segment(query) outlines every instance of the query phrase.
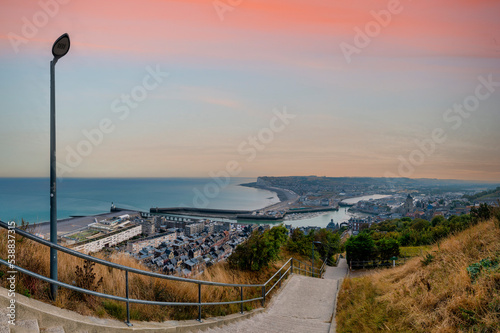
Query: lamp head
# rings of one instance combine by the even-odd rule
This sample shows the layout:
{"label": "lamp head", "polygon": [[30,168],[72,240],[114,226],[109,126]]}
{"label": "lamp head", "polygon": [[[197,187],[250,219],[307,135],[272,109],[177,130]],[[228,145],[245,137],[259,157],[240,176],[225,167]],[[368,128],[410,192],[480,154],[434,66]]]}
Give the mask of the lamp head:
{"label": "lamp head", "polygon": [[65,33],[59,37],[55,42],[53,45],[52,49],[52,53],[55,61],[67,54],[70,48],[70,39],[68,34],[66,33]]}

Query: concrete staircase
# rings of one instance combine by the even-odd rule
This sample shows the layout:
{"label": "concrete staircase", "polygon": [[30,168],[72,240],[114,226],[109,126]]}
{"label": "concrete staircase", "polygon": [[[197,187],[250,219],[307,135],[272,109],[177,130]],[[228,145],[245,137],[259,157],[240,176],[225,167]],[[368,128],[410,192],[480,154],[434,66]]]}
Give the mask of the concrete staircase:
{"label": "concrete staircase", "polygon": [[285,289],[276,297],[268,308],[266,312],[259,314],[248,320],[241,321],[221,327],[206,330],[207,333],[223,332],[240,333],[255,333],[259,332],[279,333],[283,332],[312,333],[328,333],[332,319],[334,298],[336,293],[336,283],[331,280],[320,279],[296,275],[292,276]]}
{"label": "concrete staircase", "polygon": [[210,328],[203,332],[210,333],[219,333],[223,332],[232,333],[280,333],[284,332],[291,333],[332,333],[336,331],[335,313],[337,292],[340,285],[347,272],[347,263],[343,258],[337,267],[327,267],[322,280],[298,275],[294,275],[281,293],[277,295],[265,312],[259,314],[250,319],[244,320],[216,328]]}

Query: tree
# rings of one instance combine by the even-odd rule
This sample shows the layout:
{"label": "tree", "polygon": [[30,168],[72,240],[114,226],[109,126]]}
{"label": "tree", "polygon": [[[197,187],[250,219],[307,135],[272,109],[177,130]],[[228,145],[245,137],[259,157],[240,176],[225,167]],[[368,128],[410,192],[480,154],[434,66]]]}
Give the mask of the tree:
{"label": "tree", "polygon": [[329,230],[325,229],[321,229],[316,233],[313,236],[314,241],[319,241],[323,245],[315,247],[316,248],[321,259],[327,258],[330,262],[330,264],[333,264],[333,255],[339,252],[340,248],[340,235]]}
{"label": "tree", "polygon": [[269,263],[278,259],[280,247],[284,244],[287,238],[287,231],[285,227],[279,226],[263,232],[256,230],[247,241],[239,245],[228,259],[230,266],[234,268],[238,268],[242,270],[248,270],[257,271],[264,267],[268,267]]}
{"label": "tree", "polygon": [[353,261],[365,261],[373,259],[375,253],[375,244],[373,240],[367,233],[362,233],[357,236],[350,237],[346,242],[346,253],[348,262]]}
{"label": "tree", "polygon": [[399,243],[397,240],[390,238],[384,238],[379,240],[374,244],[376,244],[377,252],[380,259],[384,261],[388,260],[392,257],[396,257],[400,255],[400,252]]}
{"label": "tree", "polygon": [[470,214],[473,218],[473,220],[474,224],[480,221],[488,220],[491,216],[490,207],[485,203],[481,203],[478,208],[474,207],[471,208]]}
{"label": "tree", "polygon": [[431,221],[432,226],[435,227],[439,225],[443,224],[447,221],[446,220],[442,215],[436,215]]}
{"label": "tree", "polygon": [[287,245],[287,249],[291,252],[298,253],[303,255],[307,255],[311,253],[311,248],[312,238],[310,235],[306,236],[300,229],[294,229],[291,234],[288,240]]}
{"label": "tree", "polygon": [[415,230],[420,232],[426,229],[432,225],[426,220],[418,218],[414,220],[411,226],[411,228]]}

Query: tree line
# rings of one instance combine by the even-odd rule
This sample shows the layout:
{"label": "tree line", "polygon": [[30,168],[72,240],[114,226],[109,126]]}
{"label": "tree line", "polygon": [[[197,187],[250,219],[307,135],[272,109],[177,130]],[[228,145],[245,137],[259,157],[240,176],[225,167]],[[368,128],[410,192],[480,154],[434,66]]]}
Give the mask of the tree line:
{"label": "tree line", "polygon": [[282,226],[278,226],[265,231],[257,229],[252,234],[245,242],[237,246],[235,250],[228,259],[228,262],[232,268],[244,270],[256,271],[269,266],[269,264],[279,259],[281,254],[281,250],[285,249],[291,252],[306,256],[311,257],[313,242],[321,242],[321,245],[315,245],[314,259],[317,260],[327,258],[332,265],[334,254],[338,253],[340,249],[340,234],[326,229],[322,229],[318,231],[311,231],[307,235],[299,229],[295,229],[289,234],[288,230]]}
{"label": "tree line", "polygon": [[347,240],[345,246],[347,261],[366,261],[377,260],[386,261],[393,257],[398,257],[400,253],[400,246],[413,246],[430,245],[451,234],[457,232],[462,231],[476,224],[482,220],[486,220],[494,216],[500,219],[500,215],[498,212],[498,207],[492,207],[485,204],[481,204],[477,207],[472,207],[470,214],[457,216],[453,215],[447,219],[442,216],[436,216],[430,221],[419,218],[413,220],[409,217],[405,217],[400,219],[387,220],[382,222],[373,224],[362,229],[359,235],[351,237]]}

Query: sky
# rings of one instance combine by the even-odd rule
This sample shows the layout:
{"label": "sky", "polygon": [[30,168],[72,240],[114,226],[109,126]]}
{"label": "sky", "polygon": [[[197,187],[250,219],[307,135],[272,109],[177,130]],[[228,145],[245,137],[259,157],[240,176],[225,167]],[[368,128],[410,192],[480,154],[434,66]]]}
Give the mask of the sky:
{"label": "sky", "polygon": [[500,3],[496,0],[391,0],[387,1],[325,0],[85,0],[1,0],[0,23],[0,177],[49,177],[49,156],[50,64],[52,43],[63,33],[70,34],[71,50],[55,64],[58,177],[245,177],[306,175],[432,178],[500,181]]}

